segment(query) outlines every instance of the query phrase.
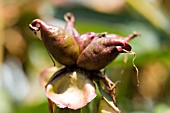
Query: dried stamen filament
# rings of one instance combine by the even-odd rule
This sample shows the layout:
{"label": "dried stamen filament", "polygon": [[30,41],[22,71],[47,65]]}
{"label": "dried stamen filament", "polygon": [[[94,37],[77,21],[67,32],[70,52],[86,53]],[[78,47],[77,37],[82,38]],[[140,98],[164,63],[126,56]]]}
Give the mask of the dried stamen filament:
{"label": "dried stamen filament", "polygon": [[134,56],[132,60],[133,67],[134,67],[136,71],[137,81],[137,86],[141,85],[140,84],[139,77],[139,71],[136,65],[135,66],[136,53],[132,51],[128,51],[124,49],[123,50],[124,52],[129,53],[129,54]]}

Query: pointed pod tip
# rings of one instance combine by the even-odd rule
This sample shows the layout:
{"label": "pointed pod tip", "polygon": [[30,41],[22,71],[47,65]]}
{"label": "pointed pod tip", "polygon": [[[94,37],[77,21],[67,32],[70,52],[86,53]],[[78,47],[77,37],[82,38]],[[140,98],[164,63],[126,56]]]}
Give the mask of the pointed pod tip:
{"label": "pointed pod tip", "polygon": [[39,19],[34,19],[30,25],[29,23],[29,28],[33,31],[39,31],[41,27],[46,27],[47,25],[45,22]]}
{"label": "pointed pod tip", "polygon": [[68,12],[64,15],[64,18],[67,23],[68,22],[74,22],[75,20],[74,15],[72,13]]}
{"label": "pointed pod tip", "polygon": [[133,32],[127,37],[125,39],[127,42],[134,38],[138,36],[141,36],[141,34],[135,31]]}
{"label": "pointed pod tip", "polygon": [[[39,28],[35,26],[34,26],[31,24],[29,24],[29,26],[30,30],[35,31],[33,32],[38,31],[39,31]],[[36,34],[36,33],[35,32],[35,34]]]}

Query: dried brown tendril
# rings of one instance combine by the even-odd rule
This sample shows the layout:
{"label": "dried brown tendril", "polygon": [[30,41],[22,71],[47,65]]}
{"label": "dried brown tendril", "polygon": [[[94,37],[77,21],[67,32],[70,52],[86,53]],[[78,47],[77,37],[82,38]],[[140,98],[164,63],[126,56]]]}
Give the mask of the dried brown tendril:
{"label": "dried brown tendril", "polygon": [[123,51],[129,54],[134,56],[132,60],[133,67],[135,68],[136,72],[137,82],[137,86],[141,85],[140,84],[139,77],[139,71],[136,65],[135,66],[136,53],[132,51],[128,51],[124,49],[123,50]]}

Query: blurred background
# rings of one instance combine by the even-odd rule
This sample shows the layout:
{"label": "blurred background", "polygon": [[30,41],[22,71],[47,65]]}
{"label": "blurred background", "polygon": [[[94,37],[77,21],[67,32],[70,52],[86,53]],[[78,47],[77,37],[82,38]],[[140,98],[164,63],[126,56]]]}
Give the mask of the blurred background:
{"label": "blurred background", "polygon": [[132,63],[133,56],[129,55],[127,63],[123,63],[124,57],[123,53],[119,57],[106,67],[106,73],[114,82],[121,81],[121,83],[117,85],[117,103],[122,112],[123,113],[170,113],[170,51],[170,0],[91,0],[51,0],[47,1],[43,0],[0,0],[0,113],[49,113],[48,108],[47,100],[45,96],[44,89],[40,86],[39,77],[40,72],[46,68],[53,66],[53,64],[42,42],[30,31],[28,26],[34,18],[39,18],[48,23],[64,28],[65,22],[62,16],[67,12],[72,12],[75,16],[76,20],[75,27],[80,33],[91,32],[105,32],[118,34],[123,36],[127,36],[134,31],[140,32],[141,36],[134,39],[129,43],[132,45],[132,51],[136,52],[137,59],[136,57],[135,63],[139,69],[139,74],[140,86],[137,87],[136,73]]}

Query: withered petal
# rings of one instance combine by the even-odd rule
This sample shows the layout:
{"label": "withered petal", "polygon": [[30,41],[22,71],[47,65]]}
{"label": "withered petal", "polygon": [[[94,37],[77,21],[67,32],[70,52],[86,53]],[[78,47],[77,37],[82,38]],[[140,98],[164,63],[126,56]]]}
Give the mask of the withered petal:
{"label": "withered petal", "polygon": [[[88,78],[88,76],[82,71],[78,70],[74,69],[76,70],[67,71],[67,73],[64,69],[65,72],[57,73],[61,75],[56,75],[54,74],[51,80],[46,86],[45,90],[46,92],[46,96],[52,101],[60,108],[67,108],[65,107],[72,109],[79,109],[87,105],[87,103],[91,101],[96,97],[96,93],[95,86],[92,80]],[[58,77],[53,77],[56,76]]]}

